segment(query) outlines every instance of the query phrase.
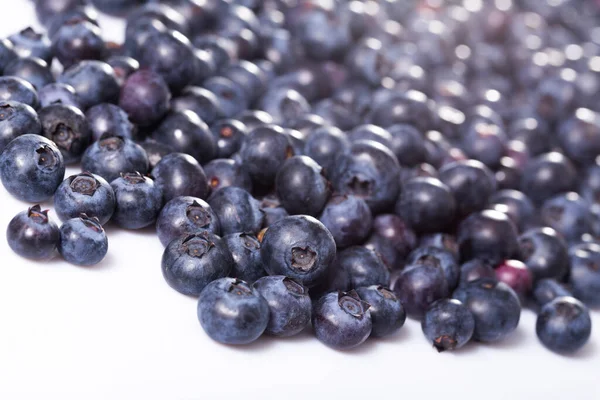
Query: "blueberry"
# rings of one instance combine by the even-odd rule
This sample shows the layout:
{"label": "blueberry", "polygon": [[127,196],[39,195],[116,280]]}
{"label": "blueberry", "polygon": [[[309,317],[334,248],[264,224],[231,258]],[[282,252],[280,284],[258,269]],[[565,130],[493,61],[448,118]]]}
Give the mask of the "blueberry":
{"label": "blueberry", "polygon": [[108,14],[115,15],[123,15],[132,10],[136,7],[144,4],[146,0],[92,0],[92,4],[101,11]]}
{"label": "blueberry", "polygon": [[391,149],[391,145],[392,137],[390,133],[385,129],[375,125],[369,124],[363,124],[365,125],[360,125],[348,132],[346,136],[352,143],[361,140],[371,140]]}
{"label": "blueberry", "polygon": [[309,216],[292,216],[281,219],[270,226],[264,235],[261,247],[261,257],[266,271],[272,275],[280,274],[288,276],[309,287],[317,285],[326,275],[328,269],[335,259],[335,241],[327,229],[317,220]]}
{"label": "blueberry", "polygon": [[105,45],[101,35],[101,29],[95,24],[86,20],[76,19],[71,19],[61,26],[52,37],[52,48],[54,55],[61,63],[66,68],[82,60],[98,60],[103,58]]}
{"label": "blueberry", "polygon": [[600,203],[600,158],[599,156],[594,164],[585,169],[584,174],[579,190],[579,194],[586,199],[589,203]]}
{"label": "blueberry", "polygon": [[549,134],[550,128],[547,122],[539,118],[529,117],[525,117],[521,118],[515,118],[508,127],[510,138],[521,141],[525,144],[531,155],[536,156],[549,151],[552,140]]}
{"label": "blueberry", "polygon": [[[96,9],[86,4],[80,0],[56,0],[55,3],[65,3],[72,2],[73,6],[51,17],[48,21],[44,22],[50,39],[53,39],[57,33],[64,25],[76,23],[81,21],[85,21],[93,24],[99,27],[98,16]],[[44,0],[40,0],[36,3],[52,3],[52,1]],[[80,4],[74,4],[78,2]]]}
{"label": "blueberry", "polygon": [[98,218],[100,224],[104,226],[111,218],[115,209],[115,195],[113,190],[107,182],[101,177],[87,172],[68,177],[58,188],[54,196],[54,204],[56,212],[59,217],[63,222],[76,217],[84,213],[89,216]]}
{"label": "blueberry", "polygon": [[2,72],[7,65],[13,60],[17,58],[18,56],[14,49],[14,45],[9,40],[5,39],[0,39],[0,72]]}
{"label": "blueberry", "polygon": [[206,80],[203,84],[203,87],[211,92],[216,96],[218,103],[217,103],[224,117],[231,118],[247,108],[249,101],[243,88],[238,84],[226,78],[217,76]]}
{"label": "blueberry", "polygon": [[572,293],[562,284],[555,280],[550,278],[538,280],[533,289],[532,294],[533,299],[538,307],[542,307],[547,304],[560,297],[573,297]]}
{"label": "blueberry", "polygon": [[73,106],[81,110],[85,109],[83,104],[79,96],[71,85],[63,83],[55,82],[56,83],[51,83],[43,87],[38,90],[39,102],[41,107],[46,107],[55,104],[62,104],[68,106]]}
{"label": "blueberry", "polygon": [[37,134],[41,133],[41,125],[38,117],[35,111],[29,106],[25,104],[13,101],[0,101],[0,154],[11,141],[20,136],[26,134]]}
{"label": "blueberry", "polygon": [[260,203],[247,192],[240,188],[231,186],[220,189],[211,195],[208,202],[218,217],[223,235],[239,232],[250,232],[255,233],[260,230],[264,219],[264,215],[260,208]]}
{"label": "blueberry", "polygon": [[404,183],[400,197],[396,205],[396,211],[415,231],[420,233],[435,232],[445,230],[453,221],[455,215],[456,205],[453,195],[449,188],[437,179],[433,178],[414,178],[409,181]]}
{"label": "blueberry", "polygon": [[37,110],[39,104],[39,99],[34,87],[28,82],[21,78],[9,76],[0,77],[0,101],[14,101],[26,104]]}
{"label": "blueberry", "polygon": [[204,166],[204,170],[211,189],[214,192],[222,188],[232,186],[238,187],[248,192],[251,192],[253,187],[250,176],[243,166],[234,160],[230,159],[214,159]]}
{"label": "blueberry", "polygon": [[247,134],[247,127],[240,121],[233,119],[217,120],[211,127],[211,131],[216,143],[217,158],[225,158],[229,157],[238,151],[239,151]]}
{"label": "blueberry", "polygon": [[37,57],[49,63],[52,59],[53,55],[52,54],[51,42],[45,35],[37,32],[32,27],[27,27],[19,32],[9,36],[8,39],[14,46],[14,50],[20,58],[29,57]]}
{"label": "blueberry", "polygon": [[449,290],[452,291],[458,284],[461,271],[459,266],[455,257],[451,252],[444,249],[433,247],[418,247],[409,254],[406,260],[407,265],[415,266],[420,265],[432,265],[441,268],[443,273]]}
{"label": "blueberry", "polygon": [[190,83],[195,78],[195,65],[193,52],[191,44],[187,38],[179,32],[175,31],[167,31],[165,32],[154,32],[149,35],[141,47],[135,54],[135,58],[139,61],[141,68],[153,71],[161,75],[169,87],[174,92],[178,92]]}
{"label": "blueberry", "polygon": [[227,276],[232,268],[233,262],[231,254],[222,239],[206,230],[196,234],[184,235],[170,242],[164,251],[161,264],[164,278],[171,287],[181,293],[192,296],[198,296],[209,283],[216,280]]}
{"label": "blueberry", "polygon": [[287,212],[281,205],[278,198],[275,194],[271,194],[266,196],[261,199],[261,209],[264,213],[263,228],[269,227],[276,222],[290,215]]}
{"label": "blueberry", "polygon": [[54,18],[63,13],[67,13],[84,5],[86,0],[35,0],[35,7],[36,15],[42,24],[46,25]]}
{"label": "blueberry", "polygon": [[92,134],[85,116],[80,110],[74,107],[60,104],[54,104],[43,108],[39,112],[39,117],[42,127],[42,134],[55,143],[62,153],[65,164],[72,164],[78,162],[86,149],[92,141]]}
{"label": "blueberry", "polygon": [[541,220],[543,224],[552,228],[562,235],[565,240],[570,243],[577,242],[581,239],[582,235],[590,233],[592,229],[591,224],[592,219],[589,208],[589,204],[575,192],[571,192],[566,194],[558,195],[547,200],[543,205],[540,211]]}
{"label": "blueberry", "polygon": [[422,133],[413,126],[405,124],[398,124],[390,126],[387,130],[391,134],[390,148],[396,156],[401,165],[410,167],[415,166],[420,163],[425,162],[425,143]]}
{"label": "blueberry", "polygon": [[91,218],[83,213],[80,217],[68,220],[60,227],[60,241],[58,246],[58,250],[61,256],[69,263],[81,266],[90,266],[95,265],[102,261],[106,255],[108,250],[108,241],[105,232],[97,218],[93,217]]}
{"label": "blueberry", "polygon": [[400,190],[400,167],[396,158],[390,150],[378,143],[371,141],[359,141],[352,144],[349,153],[339,155],[336,159],[336,164],[331,176],[334,187],[339,193],[351,194],[364,199],[375,214],[393,206]]}
{"label": "blueberry", "polygon": [[373,221],[372,213],[364,200],[358,197],[350,195],[333,195],[325,206],[319,218],[319,219],[332,234],[338,248],[342,248],[360,244],[367,238],[371,230]]}
{"label": "blueberry", "polygon": [[[133,22],[141,20],[157,20],[164,24],[167,28],[179,31],[184,34],[188,34],[188,28],[186,19],[181,13],[168,4],[156,3],[148,3],[144,5],[133,9],[127,16],[127,24],[129,25]],[[173,4],[173,1],[167,2]]]}
{"label": "blueberry", "polygon": [[112,56],[106,59],[106,63],[112,67],[114,71],[120,86],[122,87],[129,76],[136,72],[141,68],[138,61],[130,57],[116,55],[118,56]]}
{"label": "blueberry", "polygon": [[9,63],[4,69],[4,75],[18,77],[28,82],[37,90],[38,90],[50,83],[54,82],[54,78],[47,63],[39,58],[22,58],[16,59]]}
{"label": "blueberry", "polygon": [[555,152],[540,155],[527,164],[523,173],[523,177],[521,181],[521,189],[536,205],[540,205],[546,200],[554,196],[563,192],[567,192],[575,189],[577,181],[577,173],[571,162],[562,154]]}
{"label": "blueberry", "polygon": [[510,258],[518,251],[517,235],[517,231],[511,220],[503,213],[491,210],[486,210],[481,212],[472,214],[460,223],[457,232],[457,238],[460,249],[461,259],[466,261],[474,258],[478,258],[494,266],[503,260]]}
{"label": "blueberry", "polygon": [[209,190],[206,176],[203,169],[196,160],[190,155],[179,153],[172,153],[163,157],[157,165],[152,169],[151,174],[155,179],[155,184],[162,190],[165,203],[178,196],[190,196],[197,197],[204,199],[208,197]]}
{"label": "blueberry", "polygon": [[496,278],[496,274],[494,269],[487,263],[478,259],[473,259],[461,265],[461,270],[460,274],[459,285],[463,285],[470,282],[475,281],[482,278]]}
{"label": "blueberry", "polygon": [[174,153],[174,150],[169,146],[165,144],[158,142],[150,138],[148,138],[143,141],[138,143],[145,151],[147,155],[149,161],[149,165],[151,170],[168,154]]}
{"label": "blueberry", "polygon": [[171,147],[177,152],[190,154],[201,164],[205,164],[216,157],[217,153],[216,143],[207,125],[194,113],[190,111],[170,113],[166,116],[158,127],[152,134],[152,138]]}
{"label": "blueberry", "polygon": [[110,182],[119,177],[121,173],[132,172],[139,172],[143,174],[148,173],[149,165],[148,158],[143,148],[129,139],[117,136],[104,136],[99,141],[94,143],[87,149],[83,155],[81,164],[83,170],[99,175]]}
{"label": "blueberry", "polygon": [[329,270],[328,282],[325,287],[328,291],[340,290],[346,291],[360,287],[373,285],[388,286],[390,279],[390,274],[389,270],[377,253],[372,250],[362,246],[352,246],[337,253],[336,258]]}
{"label": "blueberry", "polygon": [[458,349],[467,344],[473,335],[475,327],[475,319],[470,310],[459,301],[454,299],[445,299],[434,302],[427,310],[421,324],[422,330],[429,342],[440,352]]}
{"label": "blueberry", "polygon": [[119,102],[119,106],[129,115],[129,119],[134,123],[143,126],[148,126],[152,125],[160,120],[168,110],[171,95],[168,87],[163,78],[158,74],[154,72],[146,70],[141,70],[130,75],[126,80],[121,90]]}
{"label": "blueberry", "polygon": [[401,302],[391,291],[381,286],[375,285],[365,287],[361,287],[356,290],[361,299],[370,305],[369,310],[371,316],[372,328],[370,337],[383,337],[391,335],[401,329],[405,322],[406,318],[406,314]]}
{"label": "blueberry", "polygon": [[518,228],[520,232],[535,222],[535,215],[536,211],[534,206],[528,196],[521,192],[516,190],[501,190],[492,195],[489,200],[489,203],[493,205],[502,205],[506,207],[505,211],[508,216]]}
{"label": "blueberry", "polygon": [[260,126],[250,131],[244,142],[240,151],[241,158],[244,166],[248,171],[254,182],[263,185],[267,186],[274,183],[277,172],[286,160],[294,155],[289,138],[285,135],[280,127],[273,125],[266,126]]}
{"label": "blueberry", "polygon": [[463,217],[473,212],[483,209],[489,198],[496,191],[496,186],[493,174],[485,165],[478,161],[474,160],[468,160],[451,163],[440,169],[440,180],[449,187],[455,198],[457,206],[457,211],[458,215]]}
{"label": "blueberry", "polygon": [[269,309],[269,322],[265,331],[266,334],[282,337],[287,337],[295,335],[299,333],[310,323],[312,306],[310,298],[308,295],[308,289],[288,277],[280,276],[268,276],[261,278],[255,282],[253,286],[267,302]]}
{"label": "blueberry", "polygon": [[479,120],[474,120],[468,127],[462,138],[462,148],[469,157],[480,161],[490,168],[498,166],[505,150],[507,139],[506,134],[501,126],[493,123],[489,123]]}
{"label": "blueberry", "polygon": [[97,141],[105,134],[111,134],[115,136],[120,136],[129,139],[134,139],[135,127],[129,120],[127,113],[117,105],[106,103],[102,103],[92,107],[86,111],[85,115],[92,132],[93,139]]}
{"label": "blueberry", "polygon": [[222,73],[222,75],[241,86],[245,91],[248,98],[253,100],[263,93],[267,85],[267,76],[255,63],[244,60],[239,60],[239,61],[228,66]]}
{"label": "blueberry", "polygon": [[162,207],[162,191],[154,182],[151,178],[145,177],[139,173],[125,173],[120,177],[111,182],[111,186],[114,191],[116,202],[115,210],[112,218],[119,226],[129,229],[140,229],[154,224]]}
{"label": "blueberry", "polygon": [[40,202],[49,199],[54,193],[64,178],[65,168],[62,155],[53,142],[41,136],[32,134],[25,134],[16,138],[8,144],[0,155],[0,178],[6,190],[15,197],[21,200],[29,202]]}
{"label": "blueberry", "polygon": [[417,244],[417,237],[413,230],[400,217],[390,214],[382,214],[374,218],[373,223],[373,233],[364,245],[378,252],[386,265],[392,270],[401,269],[404,265],[405,258]]}
{"label": "blueberry", "polygon": [[209,52],[202,49],[193,49],[194,59],[194,77],[191,82],[191,85],[201,85],[209,78],[215,75],[217,67],[213,55]]}
{"label": "blueberry", "polygon": [[60,239],[60,232],[58,226],[48,218],[48,210],[41,210],[40,205],[36,205],[23,212],[17,214],[9,223],[6,233],[8,243],[11,249],[20,256],[38,260],[49,259],[53,257]]}
{"label": "blueberry", "polygon": [[58,82],[65,83],[71,85],[79,96],[85,109],[94,105],[105,102],[116,103],[119,97],[120,87],[115,74],[111,66],[101,61],[89,60],[85,60],[77,63],[64,71],[62,75],[58,78]]}
{"label": "blueberry", "polygon": [[576,245],[570,249],[569,253],[571,264],[571,269],[569,277],[569,281],[574,295],[576,297],[591,307],[596,307],[600,306],[600,244],[594,243]]}
{"label": "blueberry", "polygon": [[259,108],[267,112],[274,118],[275,123],[286,125],[290,121],[296,120],[310,111],[310,107],[306,99],[296,90],[284,88],[274,88],[265,92],[259,103]]}
{"label": "blueberry", "polygon": [[273,119],[271,115],[263,111],[259,110],[245,110],[235,117],[246,126],[249,131],[259,126],[264,125],[273,125]]}
{"label": "blueberry", "polygon": [[158,236],[163,246],[167,246],[171,241],[185,235],[195,234],[203,231],[207,231],[216,235],[220,234],[220,224],[217,216],[208,204],[203,200],[189,196],[182,196],[174,198],[165,204],[158,216],[156,224],[156,228]]}
{"label": "blueberry", "polygon": [[260,253],[260,243],[254,235],[245,233],[234,233],[222,237],[232,255],[234,262],[230,276],[243,280],[249,283],[253,283],[266,274],[262,265]]}
{"label": "blueberry", "polygon": [[335,159],[337,155],[347,152],[350,146],[348,140],[342,131],[338,128],[330,126],[319,128],[312,132],[306,141],[304,149],[304,154],[310,157],[323,167],[327,177],[335,166]]}
{"label": "blueberry", "polygon": [[463,303],[472,313],[475,319],[475,327],[473,335],[473,339],[482,342],[493,342],[498,341],[506,337],[517,328],[520,318],[521,306],[518,297],[512,289],[506,284],[491,278],[484,278],[470,282],[460,287],[454,292],[453,297]]}
{"label": "blueberry", "polygon": [[495,268],[495,273],[496,279],[506,284],[512,288],[522,301],[525,299],[532,289],[533,281],[533,274],[522,261],[515,260],[506,260]]}
{"label": "blueberry", "polygon": [[543,306],[538,316],[536,323],[536,333],[541,342],[549,349],[558,353],[572,353],[578,350],[585,345],[589,339],[591,334],[592,324],[588,309],[579,301],[571,297],[560,297]]}
{"label": "blueberry", "polygon": [[258,291],[243,281],[233,278],[222,278],[211,282],[202,292],[199,299],[197,312],[200,323],[204,330],[211,339],[221,343],[238,345],[251,343],[260,337],[267,327],[269,322],[269,309],[268,302],[260,295]]}
{"label": "blueberry", "polygon": [[392,289],[405,308],[407,315],[419,319],[423,316],[430,304],[437,300],[447,297],[449,293],[448,285],[443,271],[441,267],[433,263],[425,263],[417,265],[407,265],[404,269],[392,284]]}
{"label": "blueberry", "polygon": [[282,205],[289,214],[295,214],[318,215],[324,207],[330,195],[330,184],[324,176],[322,168],[313,160],[306,156],[295,156],[286,160],[278,171],[276,177],[275,181],[277,193]]}
{"label": "blueberry", "polygon": [[581,164],[592,164],[599,153],[600,155],[600,116],[594,111],[584,108],[578,108],[571,118],[562,123],[558,130],[558,138],[567,156],[574,161]]}
{"label": "blueberry", "polygon": [[318,340],[332,348],[340,350],[345,350],[353,348],[363,343],[371,334],[372,326],[371,316],[369,310],[369,305],[360,299],[359,295],[354,291],[346,293],[342,292],[333,292],[325,295],[318,300],[314,305],[312,313],[312,321],[315,334]]}
{"label": "blueberry", "polygon": [[525,232],[518,238],[519,251],[519,258],[526,264],[528,269],[532,272],[534,280],[546,278],[556,278],[560,280],[567,274],[569,267],[569,260],[567,250],[567,245],[554,229],[548,227],[531,229]]}
{"label": "blueberry", "polygon": [[172,111],[183,111],[188,110],[195,113],[206,123],[211,125],[224,115],[218,100],[215,94],[203,88],[192,86],[188,86],[182,90],[178,97],[173,98],[171,101],[171,107]]}
{"label": "blueberry", "polygon": [[452,255],[457,261],[459,258],[459,247],[457,242],[455,236],[446,233],[439,232],[420,236],[419,247],[433,247],[444,250],[452,254]]}

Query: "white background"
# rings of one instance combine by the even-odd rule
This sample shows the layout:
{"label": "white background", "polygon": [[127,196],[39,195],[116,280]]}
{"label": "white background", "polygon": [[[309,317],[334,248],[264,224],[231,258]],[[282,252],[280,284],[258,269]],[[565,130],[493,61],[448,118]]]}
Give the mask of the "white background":
{"label": "white background", "polygon": [[[31,399],[89,400],[98,399],[258,399],[369,399],[538,399],[600,399],[600,312],[593,312],[594,333],[591,340],[581,352],[571,357],[558,356],[544,349],[535,336],[535,314],[525,309],[518,330],[508,339],[495,345],[469,345],[460,352],[439,354],[426,342],[416,321],[409,320],[398,335],[384,340],[370,340],[357,350],[345,353],[330,350],[306,332],[297,337],[283,340],[264,338],[247,347],[227,347],[213,342],[205,335],[196,318],[196,301],[171,290],[164,281],[160,269],[162,246],[152,230],[130,234],[108,225],[109,254],[101,264],[93,268],[74,267],[58,259],[45,263],[30,262],[13,254],[6,243],[5,228],[14,215],[29,206],[12,198],[0,185],[0,400]],[[30,2],[23,0],[0,0],[0,38],[31,24],[37,25]],[[119,41],[124,27],[114,20],[102,18],[102,27],[107,38]]]}

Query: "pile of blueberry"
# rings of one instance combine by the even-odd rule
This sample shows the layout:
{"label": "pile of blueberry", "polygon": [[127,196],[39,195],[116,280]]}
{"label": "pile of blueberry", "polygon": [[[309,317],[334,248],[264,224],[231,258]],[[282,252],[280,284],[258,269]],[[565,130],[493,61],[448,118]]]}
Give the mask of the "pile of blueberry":
{"label": "pile of blueberry", "polygon": [[[578,351],[592,333],[589,307],[600,307],[600,6],[595,1],[505,0],[328,0],[35,0],[37,15],[46,33],[27,28],[0,41],[0,178],[8,193],[33,205],[54,198],[54,208],[63,225],[59,228],[37,204],[11,220],[7,233],[9,245],[19,256],[48,260],[56,251],[69,263],[90,266],[101,262],[109,248],[103,225],[110,223],[133,230],[154,226],[164,249],[162,272],[167,283],[180,293],[199,297],[198,318],[206,333],[216,341],[231,344],[251,343],[264,333],[282,337],[295,335],[311,324],[317,339],[336,349],[349,349],[369,338],[393,334],[403,326],[406,316],[421,320],[424,334],[438,351],[458,349],[470,341],[495,342],[512,334],[519,322],[522,305],[537,310],[537,336],[546,347],[560,353]],[[123,43],[106,42],[102,37],[95,9],[127,18]],[[82,173],[65,178],[65,165],[81,164]]]}

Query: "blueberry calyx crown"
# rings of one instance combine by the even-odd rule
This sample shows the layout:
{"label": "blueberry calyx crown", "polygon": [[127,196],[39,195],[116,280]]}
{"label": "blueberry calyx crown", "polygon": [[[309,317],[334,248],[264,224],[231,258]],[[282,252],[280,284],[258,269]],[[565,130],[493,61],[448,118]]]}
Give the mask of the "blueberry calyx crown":
{"label": "blueberry calyx crown", "polygon": [[230,281],[225,289],[229,293],[239,296],[248,296],[252,295],[252,289],[245,281],[235,278]]}
{"label": "blueberry calyx crown", "polygon": [[228,138],[232,136],[234,132],[234,129],[229,125],[225,125],[221,127],[220,131],[220,135],[223,137]]}
{"label": "blueberry calyx crown", "polygon": [[107,151],[117,151],[121,149],[124,145],[125,141],[123,137],[119,136],[115,136],[109,133],[104,133],[101,137],[98,143],[101,148]]}
{"label": "blueberry calyx crown", "polygon": [[129,173],[122,173],[120,174],[122,179],[124,179],[127,183],[132,184],[140,184],[145,182],[147,178],[143,176],[140,172],[136,171],[135,172]]}
{"label": "blueberry calyx crown", "polygon": [[370,179],[366,179],[362,177],[358,176],[353,176],[347,186],[351,191],[355,195],[359,197],[367,197],[371,195],[372,191],[373,183]]}
{"label": "blueberry calyx crown", "polygon": [[209,183],[212,189],[216,188],[219,185],[220,181],[217,177],[213,176],[212,178],[211,176]]}
{"label": "blueberry calyx crown", "polygon": [[0,121],[3,121],[7,119],[14,114],[14,110],[12,106],[6,102],[2,102],[1,104],[0,102]]}
{"label": "blueberry calyx crown", "polygon": [[188,206],[186,210],[186,215],[189,221],[190,221],[195,225],[199,227],[207,227],[211,222],[211,217],[210,213],[195,200]]}
{"label": "blueberry calyx crown", "polygon": [[575,319],[581,314],[582,310],[578,305],[578,303],[573,299],[568,297],[564,297],[557,301],[556,306],[556,314],[566,320],[570,321]]}
{"label": "blueberry calyx crown", "polygon": [[79,219],[83,222],[85,226],[91,229],[96,232],[100,233],[104,231],[104,230],[98,218],[96,217],[89,217],[86,213],[81,213]]}
{"label": "blueberry calyx crown", "polygon": [[346,292],[338,291],[338,303],[341,309],[348,314],[356,318],[362,318],[371,305],[366,302],[362,301],[357,292],[353,289],[352,291]]}
{"label": "blueberry calyx crown", "polygon": [[291,250],[292,259],[291,257],[291,267],[300,272],[308,272],[313,269],[316,263],[317,259],[317,253],[308,246],[302,247],[293,247]]}
{"label": "blueberry calyx crown", "polygon": [[54,151],[49,145],[43,145],[36,150],[38,161],[38,165],[44,169],[51,170],[55,169],[58,165],[58,158]]}
{"label": "blueberry calyx crown", "polygon": [[438,257],[433,256],[431,255],[425,254],[421,256],[413,263],[421,265],[429,265],[437,267],[440,267],[440,263]]}
{"label": "blueberry calyx crown", "polygon": [[48,223],[49,219],[48,218],[48,214],[49,210],[42,210],[40,205],[38,204],[33,206],[28,209],[28,217],[37,223],[43,224]]}
{"label": "blueberry calyx crown", "polygon": [[388,289],[380,285],[377,288],[377,292],[383,297],[387,299],[396,300],[397,300],[397,298],[393,292],[392,292]]}
{"label": "blueberry calyx crown", "polygon": [[256,250],[260,249],[260,243],[252,234],[248,233],[240,233],[239,236],[242,240],[242,242],[245,248],[252,250]]}
{"label": "blueberry calyx crown", "polygon": [[283,277],[282,281],[288,292],[289,292],[295,295],[304,295],[307,293],[307,289],[302,285],[294,280],[288,277]]}
{"label": "blueberry calyx crown", "polygon": [[70,187],[73,191],[73,192],[89,196],[93,196],[101,184],[90,172],[84,172],[79,174],[72,178],[70,185]]}
{"label": "blueberry calyx crown", "polygon": [[342,203],[348,199],[348,196],[345,194],[333,194],[330,199],[330,202],[333,204],[338,205]]}
{"label": "blueberry calyx crown", "polygon": [[182,248],[189,256],[197,258],[201,258],[209,252],[211,248],[215,247],[215,243],[211,241],[204,235],[202,233],[198,234],[190,235],[183,240],[182,244]]}
{"label": "blueberry calyx crown", "polygon": [[443,352],[447,350],[454,350],[457,344],[457,340],[447,335],[443,335],[434,339],[433,343],[433,347],[439,352]]}
{"label": "blueberry calyx crown", "polygon": [[54,129],[52,133],[52,139],[59,147],[64,148],[68,150],[72,147],[73,143],[77,140],[79,135],[75,132],[67,125],[62,123],[58,123]]}
{"label": "blueberry calyx crown", "polygon": [[28,27],[19,32],[21,35],[29,39],[38,40],[41,38],[42,38],[42,34],[38,33],[31,27]]}

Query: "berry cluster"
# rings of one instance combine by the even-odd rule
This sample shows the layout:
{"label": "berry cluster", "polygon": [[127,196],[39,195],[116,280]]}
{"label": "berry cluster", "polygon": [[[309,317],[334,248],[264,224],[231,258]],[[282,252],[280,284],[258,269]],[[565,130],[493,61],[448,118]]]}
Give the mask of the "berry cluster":
{"label": "berry cluster", "polygon": [[[599,5],[591,1],[505,0],[501,1],[309,0],[33,0],[44,34],[29,27],[0,41],[0,178],[7,191],[19,200],[36,204],[53,198],[55,212],[63,223],[60,229],[37,204],[16,216],[7,227],[8,245],[20,256],[42,260],[58,254],[72,264],[90,266],[101,262],[109,248],[103,225],[110,222],[130,231],[153,226],[165,248],[161,265],[165,281],[176,291],[198,298],[198,321],[212,339],[226,344],[246,344],[265,334],[283,337],[294,335],[311,325],[316,337],[331,348],[349,349],[372,337],[388,336],[401,329],[407,316],[421,320],[426,339],[439,351],[459,349],[470,341],[495,342],[511,334],[518,325],[523,305],[538,311],[536,332],[543,345],[558,353],[576,352],[592,334],[589,307],[600,307],[600,60]],[[127,18],[123,43],[106,42],[102,37],[96,10]],[[80,165],[82,172],[64,179],[67,165]]]}

